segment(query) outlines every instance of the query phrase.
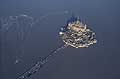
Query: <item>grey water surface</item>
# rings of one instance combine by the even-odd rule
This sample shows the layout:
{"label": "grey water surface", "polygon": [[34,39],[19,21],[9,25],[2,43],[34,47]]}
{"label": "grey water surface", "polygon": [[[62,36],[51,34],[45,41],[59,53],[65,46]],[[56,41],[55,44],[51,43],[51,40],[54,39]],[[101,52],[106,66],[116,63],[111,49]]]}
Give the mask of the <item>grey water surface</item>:
{"label": "grey water surface", "polygon": [[[42,69],[27,79],[120,79],[120,8],[120,1],[118,0],[0,0],[0,74],[0,79],[15,79],[19,76],[24,72],[34,65],[36,61],[40,60],[40,58],[43,58],[55,49],[60,46],[64,44],[60,38],[58,34],[60,28],[65,25],[67,21],[72,15],[79,16],[82,22],[85,23],[96,32],[96,36],[98,41],[97,44],[91,45],[90,47],[86,48],[78,48],[78,49],[70,47],[64,49],[59,51],[59,53],[52,58]],[[19,19],[15,20],[16,17],[20,17]]]}

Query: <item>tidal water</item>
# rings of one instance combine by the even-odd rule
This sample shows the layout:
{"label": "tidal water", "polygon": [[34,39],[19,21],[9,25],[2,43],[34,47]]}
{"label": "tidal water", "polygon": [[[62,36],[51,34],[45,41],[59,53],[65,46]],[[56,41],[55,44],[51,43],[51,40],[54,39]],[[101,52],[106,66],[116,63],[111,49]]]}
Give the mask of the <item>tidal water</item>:
{"label": "tidal water", "polygon": [[34,65],[36,61],[38,61],[46,56],[51,52],[57,48],[64,44],[62,40],[59,36],[58,34],[61,27],[65,25],[71,16],[79,16],[82,22],[86,24],[95,31],[97,40],[98,40],[97,44],[91,45],[90,47],[86,48],[78,48],[78,49],[71,47],[70,46],[64,49],[59,51],[59,53],[54,56],[53,57],[45,66],[36,73],[27,79],[120,79],[120,43],[120,8],[119,10],[120,4],[119,6],[120,2],[119,0],[0,0],[0,74],[0,79],[15,79],[18,77]]}

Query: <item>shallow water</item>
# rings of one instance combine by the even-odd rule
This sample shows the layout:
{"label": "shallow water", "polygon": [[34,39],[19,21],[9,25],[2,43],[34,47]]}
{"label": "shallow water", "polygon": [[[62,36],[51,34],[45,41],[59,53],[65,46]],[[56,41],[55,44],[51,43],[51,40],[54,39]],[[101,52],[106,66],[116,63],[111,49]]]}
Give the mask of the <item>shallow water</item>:
{"label": "shallow water", "polygon": [[[51,51],[60,46],[64,44],[58,35],[59,30],[61,26],[65,25],[67,21],[72,15],[79,16],[82,22],[85,23],[95,31],[97,37],[98,43],[89,47],[90,48],[81,48],[77,49],[70,47],[67,48],[63,50],[59,51],[59,53],[55,56],[39,71],[27,79],[119,79],[120,68],[120,51],[119,47],[120,41],[119,43],[120,38],[119,33],[120,35],[119,26],[120,12],[119,7],[120,7],[119,3],[120,1],[116,0],[65,0],[67,1],[61,0],[51,0],[53,1],[47,0],[19,0],[21,1],[15,0],[8,0],[10,1],[5,0],[4,1],[0,1],[0,16],[1,20],[5,20],[0,23],[1,40],[1,65],[2,79],[15,79],[24,72],[28,69],[38,60],[39,60],[49,54]],[[22,26],[20,26],[14,23],[13,24],[14,20],[8,20],[12,18],[9,16],[19,16],[22,15],[26,15],[28,19],[22,22],[25,22],[20,25]],[[2,25],[6,23],[10,23],[7,25],[4,27]],[[12,21],[13,25],[9,25]]]}

